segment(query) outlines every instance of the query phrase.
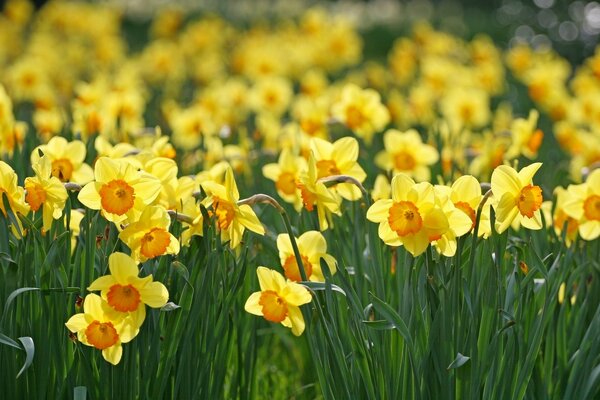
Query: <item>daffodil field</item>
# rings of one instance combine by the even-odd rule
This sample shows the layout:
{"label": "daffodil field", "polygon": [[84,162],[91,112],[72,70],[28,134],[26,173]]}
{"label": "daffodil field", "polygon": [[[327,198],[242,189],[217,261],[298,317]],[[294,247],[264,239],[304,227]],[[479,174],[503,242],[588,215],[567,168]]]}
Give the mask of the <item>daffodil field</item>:
{"label": "daffodil field", "polygon": [[[340,1],[241,22],[214,13],[190,12],[164,1],[144,23],[135,23],[116,2],[50,1],[37,9],[27,0],[8,0],[0,17],[0,397],[6,399],[591,399],[600,395],[600,47],[567,57],[538,35],[506,41],[478,32],[460,34],[426,21],[406,20],[400,33],[373,38],[358,22],[367,14],[344,12]],[[590,26],[600,25],[600,10],[579,2]],[[558,33],[569,40],[573,26],[556,23]],[[555,2],[535,0],[541,16]],[[507,18],[515,15],[511,0],[503,2]]]}

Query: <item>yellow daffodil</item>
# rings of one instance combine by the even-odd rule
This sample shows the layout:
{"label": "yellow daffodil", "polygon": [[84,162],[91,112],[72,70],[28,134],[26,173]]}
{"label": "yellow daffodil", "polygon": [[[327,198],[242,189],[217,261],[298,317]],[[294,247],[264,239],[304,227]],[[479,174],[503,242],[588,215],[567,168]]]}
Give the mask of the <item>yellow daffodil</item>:
{"label": "yellow daffodil", "polygon": [[449,223],[446,214],[437,206],[433,187],[429,182],[416,183],[406,174],[398,174],[392,180],[392,199],[377,200],[367,211],[367,217],[370,221],[379,223],[379,236],[387,244],[391,246],[404,246],[414,257],[423,253],[431,241],[439,240],[449,229]]}
{"label": "yellow daffodil", "polygon": [[116,365],[120,362],[122,355],[122,343],[126,343],[132,340],[137,334],[137,330],[131,318],[114,311],[101,297],[95,294],[90,294],[85,297],[83,308],[84,312],[72,316],[65,324],[68,329],[72,332],[77,333],[78,339],[83,344],[94,347],[102,351],[103,358],[111,364]]}
{"label": "yellow daffodil", "polygon": [[290,328],[295,336],[301,335],[305,328],[305,322],[299,306],[311,302],[312,298],[309,291],[303,286],[289,280],[286,281],[282,275],[276,271],[263,267],[257,267],[257,274],[261,291],[255,292],[247,299],[245,306],[245,310],[250,313],[255,315],[262,316],[267,320],[271,322],[280,323],[284,326]]}
{"label": "yellow daffodil", "polygon": [[540,114],[535,110],[531,110],[527,119],[521,118],[517,118],[511,123],[510,130],[512,141],[511,145],[507,151],[506,157],[509,159],[516,158],[521,154],[530,159],[536,159],[538,150],[541,145],[544,135],[540,129],[536,129],[537,121]]}
{"label": "yellow daffodil", "polygon": [[313,211],[316,206],[318,217],[320,230],[326,230],[329,226],[332,213],[340,214],[339,208],[341,199],[337,194],[327,188],[324,183],[318,181],[318,171],[315,159],[312,151],[309,157],[307,170],[300,174],[297,185],[300,190],[303,204],[308,211]]}
{"label": "yellow daffodil", "polygon": [[443,255],[447,257],[454,256],[457,248],[457,238],[469,232],[473,229],[475,222],[474,215],[475,211],[466,203],[457,202],[458,206],[452,201],[452,187],[437,185],[434,188],[438,207],[443,211],[447,218],[449,224],[448,228],[435,242],[436,249]]}
{"label": "yellow daffodil", "polygon": [[205,202],[205,206],[212,206],[212,211],[216,217],[218,229],[221,231],[221,241],[230,241],[229,245],[232,249],[237,247],[240,243],[244,232],[246,228],[256,233],[263,235],[265,231],[258,218],[250,206],[246,204],[238,205],[239,197],[240,197],[231,167],[227,167],[225,174],[225,185],[221,185],[215,182],[210,181],[202,183],[201,185],[209,196]]}
{"label": "yellow daffodil", "polygon": [[340,121],[358,136],[364,139],[366,143],[370,143],[374,134],[384,128],[389,123],[390,117],[388,110],[382,103],[379,93],[371,89],[363,89],[353,84],[347,84],[343,89],[339,100],[332,105],[332,113],[333,117]]}
{"label": "yellow daffodil", "polygon": [[262,169],[263,175],[268,179],[274,181],[277,192],[282,199],[289,203],[293,204],[296,210],[300,211],[302,207],[302,200],[299,189],[296,184],[300,171],[306,170],[306,160],[302,157],[294,155],[288,148],[284,148],[280,155],[277,163],[272,163],[264,165]]}
{"label": "yellow daffodil", "polygon": [[137,171],[129,162],[122,159],[115,160],[105,157],[101,157],[96,161],[94,172],[96,180],[83,187],[78,196],[79,201],[90,209],[100,210],[105,218],[117,224],[129,218],[136,221],[143,209],[154,201],[160,192],[161,186],[160,181],[155,177],[143,171]]}
{"label": "yellow daffodil", "polygon": [[564,209],[565,204],[572,201],[570,193],[565,189],[561,187],[556,187],[554,192],[556,196],[556,201],[554,205],[554,212],[552,213],[552,201],[544,201],[542,204],[542,211],[547,224],[551,222],[555,232],[558,237],[561,237],[563,231],[566,227],[566,233],[565,238],[567,246],[570,246],[577,236],[578,232],[579,224],[578,220],[568,215]]}
{"label": "yellow daffodil", "polygon": [[[359,145],[357,140],[351,137],[344,137],[332,143],[322,139],[314,138],[311,142],[311,148],[315,157],[318,179],[335,175],[345,175],[354,178],[361,183],[366,179],[366,174],[357,161],[359,150]],[[350,183],[341,183],[334,186],[333,188],[339,195],[348,200],[356,200],[360,198],[362,194],[359,188]]]}
{"label": "yellow daffodil", "polygon": [[171,219],[165,208],[161,206],[148,206],[142,213],[137,221],[129,224],[124,230],[120,232],[119,237],[131,250],[131,257],[137,262],[142,262],[166,254],[178,254],[180,248],[179,243],[175,237],[169,231],[169,227]]}
{"label": "yellow daffodil", "polygon": [[[444,186],[436,186],[438,196],[447,196],[454,206],[468,216],[472,223],[469,233],[475,227],[477,210],[483,197],[480,184],[477,179],[470,175],[465,175],[458,178],[450,187]],[[486,202],[482,210],[478,230],[478,236],[486,238],[491,234],[490,217],[490,202]]]}
{"label": "yellow daffodil", "polygon": [[565,203],[563,208],[565,213],[569,216],[575,219],[578,223],[578,230],[581,237],[585,240],[594,240],[600,236],[600,169],[596,169],[589,175],[584,183],[577,185],[571,185],[567,188],[570,198]]}
{"label": "yellow daffodil", "polygon": [[37,212],[42,207],[43,231],[49,231],[51,227],[53,219],[59,219],[62,215],[68,195],[63,183],[57,178],[52,175],[52,165],[47,156],[43,156],[33,165],[33,169],[36,175],[35,177],[29,177],[25,179],[24,185],[26,192],[25,200],[29,204],[32,211]]}
{"label": "yellow daffodil", "polygon": [[190,223],[182,222],[184,229],[181,233],[181,246],[189,246],[192,236],[203,236],[203,222],[204,224],[203,216],[195,198],[190,197],[184,200],[181,210],[182,213],[191,219]]}
{"label": "yellow daffodil", "polygon": [[64,138],[56,136],[51,139],[47,144],[39,146],[32,151],[31,156],[31,164],[35,165],[41,156],[40,151],[47,156],[51,163],[52,176],[56,177],[63,182],[72,182],[80,184],[86,184],[94,179],[94,174],[92,168],[84,162],[86,155],[86,149],[85,145],[82,141],[76,140],[69,142]]}
{"label": "yellow daffodil", "polygon": [[[18,177],[14,170],[6,163],[4,161],[0,161],[0,194],[5,195],[11,208],[14,213],[18,213],[25,216],[29,211],[30,207],[27,203],[24,189],[17,184],[18,180]],[[0,203],[0,208],[5,218],[7,215],[4,205],[3,199]],[[1,199],[4,196],[0,196]]]}
{"label": "yellow daffodil", "polygon": [[532,184],[532,179],[534,175],[541,166],[541,163],[535,163],[521,169],[519,172],[509,166],[505,165],[501,165],[494,170],[491,177],[491,185],[493,194],[496,201],[495,209],[496,213],[496,230],[500,233],[504,232],[511,224],[517,228],[521,225],[528,229],[538,230],[542,228],[541,212],[540,209],[543,201],[542,190],[539,186]]}
{"label": "yellow daffodil", "polygon": [[136,334],[144,320],[146,315],[145,305],[155,308],[163,307],[167,303],[169,295],[167,288],[160,282],[153,281],[152,275],[140,278],[137,264],[134,259],[123,253],[117,252],[109,255],[109,265],[110,275],[101,276],[89,285],[88,290],[93,291],[101,291],[102,298],[112,310],[121,313],[126,313],[131,319]]}
{"label": "yellow daffodil", "polygon": [[[308,280],[318,282],[324,282],[325,278],[321,269],[320,260],[323,259],[327,264],[332,274],[336,273],[336,260],[329,254],[327,254],[327,242],[321,233],[317,231],[309,231],[302,234],[296,241],[302,261],[303,266]],[[277,238],[277,246],[279,253],[280,261],[285,273],[286,278],[293,281],[302,281],[299,269],[293,250],[290,238],[288,234],[280,234]]]}
{"label": "yellow daffodil", "polygon": [[430,166],[439,160],[439,156],[438,152],[433,146],[423,143],[419,134],[416,130],[412,129],[405,132],[401,132],[394,129],[390,129],[384,133],[384,142],[385,150],[377,154],[375,158],[375,164],[387,171],[393,171],[394,174],[401,173],[408,174],[418,181],[427,181],[430,177]]}

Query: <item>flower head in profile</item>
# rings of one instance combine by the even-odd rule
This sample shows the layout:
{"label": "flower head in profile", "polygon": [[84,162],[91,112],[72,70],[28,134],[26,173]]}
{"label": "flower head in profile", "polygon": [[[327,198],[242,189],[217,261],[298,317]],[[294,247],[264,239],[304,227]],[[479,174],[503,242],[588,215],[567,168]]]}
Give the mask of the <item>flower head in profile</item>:
{"label": "flower head in profile", "polygon": [[521,225],[528,229],[538,230],[542,228],[541,211],[541,206],[543,201],[542,190],[539,186],[533,185],[532,180],[534,175],[541,166],[541,163],[535,163],[521,169],[519,172],[507,165],[502,165],[498,167],[492,172],[491,181],[492,191],[496,201],[495,209],[496,213],[496,230],[500,233],[504,232],[510,226],[517,228]]}
{"label": "flower head in profile", "polygon": [[32,211],[36,212],[42,209],[43,231],[49,231],[51,227],[53,219],[59,219],[62,215],[68,195],[63,183],[57,178],[52,176],[51,163],[47,156],[42,156],[33,167],[36,177],[29,177],[25,179],[24,185],[26,192],[25,200],[29,204]]}
{"label": "flower head in profile", "polygon": [[169,296],[168,290],[162,283],[153,281],[152,274],[140,279],[137,264],[131,257],[123,253],[117,252],[109,255],[109,266],[110,274],[100,277],[90,284],[88,291],[101,291],[101,295],[111,309],[120,313],[125,313],[130,316],[137,331],[143,322],[146,314],[145,305],[155,308],[160,308],[166,304]]}
{"label": "flower head in profile", "polygon": [[94,174],[92,168],[84,162],[86,155],[86,149],[85,145],[82,141],[76,140],[69,142],[64,137],[54,136],[47,144],[41,145],[34,149],[31,154],[31,164],[35,166],[41,156],[40,153],[47,156],[51,163],[51,167],[52,175],[63,182],[72,182],[80,184],[86,184],[94,179]]}
{"label": "flower head in profile", "polygon": [[169,228],[171,219],[166,209],[161,206],[148,206],[142,213],[137,221],[130,224],[119,234],[119,238],[131,249],[131,257],[138,262],[142,262],[166,254],[177,254],[180,248],[178,240],[169,232]]}
{"label": "flower head in profile", "polygon": [[102,214],[106,219],[115,223],[121,223],[127,219],[136,220],[142,212],[144,208],[153,202],[159,194],[161,189],[160,181],[154,176],[143,171],[138,171],[127,161],[123,159],[114,160],[106,157],[101,157],[96,162],[94,171],[95,181],[89,183],[83,187],[78,196],[79,201],[88,208],[96,210],[101,210]]}
{"label": "flower head in profile", "polygon": [[326,187],[324,183],[318,180],[318,169],[316,161],[312,152],[309,157],[307,169],[299,175],[297,185],[300,190],[302,200],[304,207],[309,211],[313,211],[316,206],[320,230],[324,232],[330,225],[331,213],[340,214],[339,208],[341,199],[339,195]]}
{"label": "flower head in profile", "polygon": [[379,223],[379,236],[385,243],[391,246],[404,246],[414,257],[422,254],[427,248],[430,242],[438,240],[449,230],[449,221],[443,210],[436,205],[436,200],[433,186],[429,182],[416,183],[408,176],[404,174],[398,174],[391,181],[392,193],[392,199],[377,200],[367,211],[367,219],[373,222]]}
{"label": "flower head in profile", "polygon": [[290,328],[295,336],[301,335],[305,328],[305,322],[299,306],[311,302],[312,298],[307,288],[297,283],[287,280],[278,272],[264,267],[257,267],[257,274],[261,290],[252,294],[245,303],[245,310],[249,313],[260,316],[271,322],[280,323],[284,326]]}
{"label": "flower head in profile", "polygon": [[[30,207],[26,201],[25,191],[24,191],[23,187],[18,186],[18,177],[12,167],[3,161],[0,161],[0,199],[2,199],[3,195],[7,198],[9,205],[13,212],[25,215],[29,212]],[[4,201],[0,200],[0,210],[6,218],[7,213],[4,206]]]}
{"label": "flower head in profile", "polygon": [[101,297],[95,294],[90,294],[85,297],[83,308],[83,313],[74,314],[65,324],[71,332],[76,333],[80,342],[86,345],[94,347],[102,351],[103,358],[114,366],[120,362],[122,355],[122,343],[126,343],[132,340],[137,334],[137,328],[130,317],[114,311]]}
{"label": "flower head in profile", "polygon": [[213,181],[203,182],[202,186],[209,196],[206,200],[205,206],[212,206],[212,212],[216,219],[218,228],[221,233],[221,240],[226,241],[230,241],[230,246],[233,250],[240,244],[245,228],[257,233],[263,235],[265,231],[258,218],[250,206],[246,204],[238,205],[239,197],[240,197],[231,167],[227,167],[225,174],[225,179],[224,186]]}
{"label": "flower head in profile", "polygon": [[[296,241],[306,275],[308,280],[318,282],[324,282],[325,280],[320,264],[321,258],[326,262],[332,275],[336,272],[336,260],[329,254],[327,254],[327,243],[323,235],[317,231],[309,231],[302,234]],[[302,281],[301,276],[291,242],[289,234],[280,234],[277,238],[277,246],[279,253],[280,261],[285,273],[286,278],[293,281]]]}
{"label": "flower head in profile", "polygon": [[563,208],[565,213],[569,216],[575,219],[578,223],[578,230],[581,237],[585,240],[594,240],[600,236],[600,169],[596,169],[589,175],[584,183],[577,185],[570,185],[567,189],[569,195],[569,199],[565,201]]}
{"label": "flower head in profile", "polygon": [[545,219],[548,224],[551,220],[555,233],[560,238],[563,234],[563,230],[566,229],[565,236],[565,241],[568,247],[575,240],[578,234],[579,223],[578,220],[567,214],[564,209],[565,204],[573,201],[568,191],[562,187],[556,187],[554,193],[556,196],[556,200],[554,204],[554,210],[552,213],[553,201],[544,201],[541,208]]}

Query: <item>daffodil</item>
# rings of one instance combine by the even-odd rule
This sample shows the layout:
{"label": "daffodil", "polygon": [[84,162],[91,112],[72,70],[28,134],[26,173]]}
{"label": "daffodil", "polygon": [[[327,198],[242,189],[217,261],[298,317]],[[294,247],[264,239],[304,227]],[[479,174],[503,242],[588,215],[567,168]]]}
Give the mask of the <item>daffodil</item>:
{"label": "daffodil", "polygon": [[584,183],[577,185],[570,185],[567,189],[570,198],[564,204],[564,212],[578,222],[578,230],[581,237],[585,240],[594,240],[600,236],[600,169],[596,169],[589,175]]}
{"label": "daffodil", "polygon": [[89,183],[83,187],[78,196],[79,201],[90,209],[100,210],[105,218],[117,224],[122,222],[129,218],[136,220],[146,206],[152,203],[160,193],[161,187],[160,181],[155,177],[143,171],[137,171],[130,162],[121,159],[115,160],[105,157],[101,157],[96,162],[94,171],[95,181]]}
{"label": "daffodil", "polygon": [[384,135],[384,142],[385,150],[377,154],[375,158],[375,164],[387,171],[393,171],[394,174],[403,173],[411,176],[418,181],[427,181],[430,177],[430,166],[439,160],[439,156],[438,152],[433,146],[423,143],[418,132],[413,129],[403,132],[393,129],[388,129]]}
{"label": "daffodil", "polygon": [[257,274],[261,290],[252,294],[245,303],[245,310],[249,313],[260,316],[271,322],[280,323],[284,326],[290,328],[295,336],[301,335],[305,328],[305,322],[299,306],[311,302],[312,298],[309,291],[303,286],[289,280],[286,281],[282,275],[276,271],[263,267],[257,267]]}
{"label": "daffodil", "polygon": [[201,185],[209,196],[205,202],[206,207],[212,206],[212,211],[216,217],[218,229],[221,231],[221,239],[224,241],[230,241],[229,245],[232,249],[237,247],[240,243],[244,232],[246,228],[256,233],[263,235],[265,231],[258,218],[250,206],[246,204],[238,205],[239,197],[240,197],[231,167],[227,167],[225,174],[225,186],[212,181],[204,182]]}
{"label": "daffodil", "polygon": [[298,179],[300,172],[306,169],[306,160],[299,156],[295,156],[289,148],[284,148],[280,155],[277,163],[272,163],[264,165],[262,169],[263,175],[268,179],[274,181],[277,192],[282,199],[289,203],[293,204],[295,209],[299,212],[302,207],[302,199],[296,183]]}
{"label": "daffodil", "polygon": [[427,248],[430,242],[440,239],[449,229],[449,221],[444,211],[437,206],[434,189],[429,182],[416,183],[406,174],[397,174],[392,180],[391,184],[392,198],[379,200],[374,203],[367,211],[367,217],[370,221],[379,223],[378,236],[387,244],[391,246],[404,246],[414,257],[422,254]]}
{"label": "daffodil", "polygon": [[542,131],[540,129],[536,129],[539,114],[537,110],[531,110],[527,119],[521,118],[517,118],[511,123],[510,132],[512,139],[511,145],[507,151],[506,157],[510,159],[518,157],[521,154],[530,159],[535,159],[544,136]]}
{"label": "daffodil", "polygon": [[[336,273],[336,260],[329,254],[327,254],[327,243],[323,235],[317,231],[307,231],[301,235],[296,240],[304,269],[308,280],[318,282],[324,282],[325,280],[321,267],[320,260],[323,259],[327,264],[332,274]],[[279,253],[280,261],[285,273],[286,278],[293,281],[302,281],[301,276],[292,246],[289,234],[280,234],[277,238],[277,246]]]}
{"label": "daffodil", "polygon": [[[11,209],[13,212],[25,215],[29,212],[30,207],[26,201],[25,191],[22,187],[18,186],[18,177],[14,170],[8,164],[3,161],[0,161],[0,199],[5,196],[7,199]],[[5,218],[7,214],[4,204],[4,200],[0,201],[0,208]]]}
{"label": "daffodil", "polygon": [[29,204],[32,211],[37,212],[42,207],[43,231],[49,231],[51,227],[53,219],[59,219],[62,215],[68,195],[63,183],[57,178],[52,176],[51,163],[47,156],[42,156],[37,163],[32,166],[36,176],[26,178],[24,184],[26,192],[25,200]]}
{"label": "daffodil", "polygon": [[316,206],[320,230],[326,230],[330,225],[331,213],[340,214],[339,207],[342,199],[334,192],[328,189],[323,182],[318,180],[318,171],[315,158],[311,151],[309,158],[307,170],[300,174],[297,185],[300,190],[303,204],[307,211],[313,211]]}
{"label": "daffodil", "polygon": [[542,190],[539,186],[533,185],[532,180],[534,175],[541,166],[541,163],[535,163],[521,169],[519,172],[507,165],[502,165],[498,167],[492,172],[491,181],[492,191],[496,202],[495,206],[496,216],[496,230],[500,233],[504,232],[512,224],[514,228],[521,225],[528,229],[538,230],[542,228],[541,212],[540,209],[543,201]]}
{"label": "daffodil", "polygon": [[94,291],[101,291],[102,298],[113,311],[126,314],[131,317],[131,321],[135,328],[135,334],[145,319],[146,313],[145,305],[155,308],[160,308],[167,303],[169,295],[167,288],[161,283],[153,280],[152,275],[140,278],[137,264],[134,259],[123,253],[117,252],[109,255],[109,265],[110,275],[102,276],[91,283],[87,290]]}
{"label": "daffodil", "polygon": [[577,236],[578,232],[579,224],[578,220],[568,215],[564,210],[564,206],[570,202],[573,202],[571,194],[565,189],[561,187],[556,187],[554,192],[556,196],[556,200],[554,204],[554,211],[552,214],[552,201],[544,201],[541,208],[547,224],[551,221],[555,232],[560,238],[563,233],[563,229],[566,229],[565,239],[567,246],[570,246]]}
{"label": "daffodil", "polygon": [[190,197],[184,200],[181,210],[182,214],[187,216],[191,219],[190,223],[182,221],[184,229],[181,233],[181,246],[189,246],[192,236],[203,236],[203,226],[204,220],[199,205],[194,197]]}
{"label": "daffodil", "polygon": [[102,351],[103,358],[111,364],[116,365],[120,362],[122,355],[122,343],[126,343],[132,340],[137,334],[137,329],[131,318],[115,311],[99,296],[95,294],[90,294],[85,297],[83,308],[84,313],[79,313],[74,315],[66,322],[66,326],[71,332],[76,333],[80,342],[86,345],[94,347]]}
{"label": "daffodil", "polygon": [[131,250],[131,257],[138,262],[142,262],[166,254],[177,254],[180,248],[178,240],[169,232],[169,227],[171,219],[166,209],[161,206],[149,206],[143,211],[138,220],[128,225],[124,230],[120,232],[119,237]]}
{"label": "daffodil", "polygon": [[[358,142],[355,138],[349,137],[344,137],[332,143],[318,138],[314,138],[311,143],[311,148],[315,157],[318,176],[317,174],[318,179],[334,175],[345,175],[354,178],[361,183],[366,179],[366,174],[357,161],[359,150]],[[333,188],[339,195],[348,200],[357,200],[362,194],[358,187],[350,183],[340,183]]]}
{"label": "daffodil", "polygon": [[365,140],[365,142],[370,143],[374,134],[384,128],[388,123],[390,119],[389,113],[385,106],[381,103],[381,99],[379,93],[371,89],[363,89],[353,84],[347,84],[342,90],[339,101],[335,102],[332,106],[332,113],[333,117],[340,121],[357,135]]}
{"label": "daffodil", "polygon": [[82,141],[76,140],[69,142],[63,137],[55,136],[47,144],[41,145],[34,149],[31,154],[31,164],[35,165],[41,156],[40,153],[47,156],[51,163],[52,176],[56,177],[63,182],[72,182],[80,184],[86,184],[94,179],[94,173],[91,167],[84,163],[86,155],[86,149],[85,145]]}

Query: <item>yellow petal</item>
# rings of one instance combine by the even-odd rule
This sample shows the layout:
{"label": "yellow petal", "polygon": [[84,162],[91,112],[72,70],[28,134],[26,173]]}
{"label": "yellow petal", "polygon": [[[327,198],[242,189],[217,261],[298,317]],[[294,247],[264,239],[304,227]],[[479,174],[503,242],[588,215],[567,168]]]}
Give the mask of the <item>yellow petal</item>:
{"label": "yellow petal", "polygon": [[298,239],[298,246],[300,250],[301,254],[308,255],[318,253],[325,253],[327,250],[327,244],[325,239],[321,233],[317,231],[307,231],[301,235]]}
{"label": "yellow petal", "polygon": [[129,277],[138,277],[139,271],[137,265],[133,259],[129,256],[125,254],[120,252],[116,252],[109,256],[109,267],[111,274],[118,283],[122,285],[126,285],[129,284]]}
{"label": "yellow petal", "polygon": [[296,336],[300,336],[304,332],[305,326],[305,322],[301,311],[299,307],[289,306],[288,311],[289,318],[291,321],[291,325],[292,333]]}
{"label": "yellow petal", "polygon": [[115,345],[105,349],[102,352],[103,357],[105,360],[113,365],[117,365],[120,361],[122,356],[122,347],[120,343],[115,344]]}
{"label": "yellow petal", "polygon": [[520,180],[522,185],[526,185],[531,183],[534,175],[537,171],[542,165],[542,163],[537,162],[539,163],[534,163],[528,166],[521,169],[518,174]]}
{"label": "yellow petal", "polygon": [[83,313],[80,313],[73,315],[65,324],[68,329],[72,332],[78,332],[87,328],[88,324],[84,314]]}
{"label": "yellow petal", "polygon": [[101,198],[99,194],[99,190],[102,185],[101,183],[94,182],[90,182],[84,186],[81,190],[78,195],[78,199],[82,204],[88,208],[95,210],[101,209]]}
{"label": "yellow petal", "polygon": [[258,218],[250,206],[245,204],[239,207],[239,213],[237,217],[240,223],[247,228],[252,231],[259,234],[264,235],[265,231],[263,226],[260,222]]}
{"label": "yellow petal", "polygon": [[297,283],[288,281],[281,291],[281,295],[286,301],[290,305],[295,306],[299,306],[311,302],[312,298],[310,293],[307,288]]}
{"label": "yellow petal", "polygon": [[256,315],[263,316],[262,307],[259,303],[261,296],[261,292],[259,291],[260,292],[255,292],[250,295],[250,296],[246,301],[244,309],[249,313]]}
{"label": "yellow petal", "polygon": [[272,290],[279,293],[285,285],[285,280],[281,274],[274,270],[269,269],[265,267],[257,267],[257,274],[261,291]]}
{"label": "yellow petal", "polygon": [[521,188],[520,178],[514,169],[505,165],[500,165],[492,173],[491,180],[491,184],[494,196],[500,198],[506,193],[511,193],[514,197],[520,192]]}
{"label": "yellow petal", "polygon": [[142,302],[153,308],[158,308],[162,307],[167,303],[169,295],[167,288],[161,283],[156,281],[148,284],[141,288],[140,293]]}
{"label": "yellow petal", "polygon": [[98,290],[102,291],[107,290],[116,283],[117,283],[115,279],[112,275],[107,275],[100,277],[94,281],[88,286],[87,290],[92,291],[98,291]]}

